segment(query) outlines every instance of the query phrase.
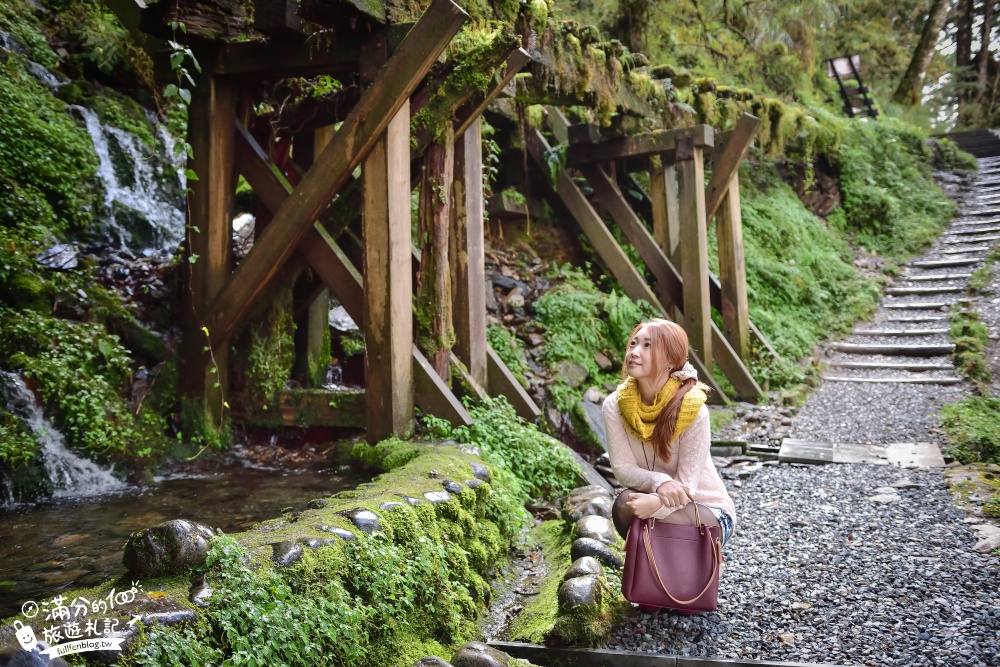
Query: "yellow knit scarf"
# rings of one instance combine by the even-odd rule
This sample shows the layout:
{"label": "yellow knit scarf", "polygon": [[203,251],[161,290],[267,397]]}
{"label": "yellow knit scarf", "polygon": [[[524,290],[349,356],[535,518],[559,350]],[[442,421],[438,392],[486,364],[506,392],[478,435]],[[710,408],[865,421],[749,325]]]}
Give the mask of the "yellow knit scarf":
{"label": "yellow knit scarf", "polygon": [[[660,391],[656,393],[653,404],[646,406],[640,398],[636,378],[628,377],[617,389],[619,411],[628,430],[641,440],[647,442],[651,441],[657,418],[670,400],[682,385],[681,381],[671,376]],[[694,421],[701,407],[707,401],[707,396],[699,383],[684,395],[673,435],[675,439]]]}

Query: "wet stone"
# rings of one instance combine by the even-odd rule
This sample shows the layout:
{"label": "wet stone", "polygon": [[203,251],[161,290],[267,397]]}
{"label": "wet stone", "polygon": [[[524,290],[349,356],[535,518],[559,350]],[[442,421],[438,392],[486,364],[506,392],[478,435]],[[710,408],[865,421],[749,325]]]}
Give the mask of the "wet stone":
{"label": "wet stone", "polygon": [[575,523],[585,516],[595,515],[607,518],[611,518],[613,503],[605,490],[604,495],[587,498],[584,497],[576,498],[571,497],[563,507],[563,517],[566,519]]}
{"label": "wet stone", "polygon": [[447,502],[450,500],[451,496],[447,491],[430,491],[423,494],[424,498],[435,504]]}
{"label": "wet stone", "polygon": [[422,501],[418,498],[411,497],[405,495],[397,494],[406,502],[411,505],[417,505]]}
{"label": "wet stone", "polygon": [[617,533],[611,522],[608,518],[597,515],[589,515],[581,518],[574,524],[575,535],[579,537],[592,538],[608,544],[613,544],[617,542]]}
{"label": "wet stone", "polygon": [[411,667],[453,667],[451,664],[439,657],[435,656],[426,656],[416,661]]}
{"label": "wet stone", "polygon": [[132,534],[125,545],[123,563],[130,574],[138,576],[154,576],[179,572],[204,563],[211,539],[214,535],[212,529],[202,524],[184,520],[171,520]]}
{"label": "wet stone", "polygon": [[598,605],[601,597],[601,587],[599,579],[596,575],[587,575],[579,577],[568,579],[561,584],[558,593],[559,604],[561,609],[568,610],[581,605]]}
{"label": "wet stone", "polygon": [[360,529],[364,532],[369,534],[379,529],[379,520],[377,515],[370,510],[363,509],[359,509],[341,511],[340,514],[347,517]]}
{"label": "wet stone", "polygon": [[569,387],[574,388],[578,387],[585,382],[589,374],[587,368],[578,363],[569,361],[563,361],[558,364],[556,368],[556,373]]}
{"label": "wet stone", "polygon": [[474,489],[478,487],[484,483],[482,480],[475,478],[473,479],[465,480],[464,484],[470,488]]}
{"label": "wet stone", "polygon": [[210,600],[213,590],[207,583],[204,574],[200,574],[193,579],[189,592],[189,601],[201,608],[206,608],[210,605]]}
{"label": "wet stone", "polygon": [[40,254],[37,259],[40,263],[48,268],[60,270],[67,270],[77,268],[78,264],[78,253],[75,247],[70,244],[59,244],[51,247]]}
{"label": "wet stone", "polygon": [[472,462],[469,465],[474,477],[488,483],[491,481],[491,474],[489,468],[482,463]]}
{"label": "wet stone", "polygon": [[335,543],[336,540],[332,539],[312,538],[305,538],[300,540],[301,544],[314,551],[321,547],[328,546]]}
{"label": "wet stone", "polygon": [[469,642],[459,649],[451,661],[452,667],[506,667],[511,659],[508,655],[481,642]]}
{"label": "wet stone", "polygon": [[384,502],[379,505],[380,509],[384,511],[390,511],[394,508],[404,506],[404,503],[400,502],[388,501],[389,502]]}
{"label": "wet stone", "polygon": [[308,507],[312,509],[322,509],[328,505],[328,500],[324,499],[315,499],[308,502]]}
{"label": "wet stone", "polygon": [[571,557],[574,561],[584,556],[590,556],[596,559],[606,566],[617,568],[621,568],[623,564],[622,557],[605,543],[592,538],[585,537],[576,539],[572,544],[571,551]]}
{"label": "wet stone", "polygon": [[442,481],[442,486],[449,492],[455,494],[461,493],[463,489],[462,485],[456,482],[446,479]]}
{"label": "wet stone", "polygon": [[353,541],[357,539],[356,535],[349,531],[338,527],[334,527],[326,525],[317,526],[318,530],[334,534],[345,541]]}
{"label": "wet stone", "polygon": [[173,609],[149,612],[143,614],[142,621],[147,625],[159,624],[160,625],[169,626],[186,622],[193,622],[197,620],[197,612],[188,608]]}
{"label": "wet stone", "polygon": [[302,546],[292,541],[285,541],[272,544],[272,560],[278,565],[284,567],[290,566],[302,558],[303,552]]}
{"label": "wet stone", "polygon": [[597,559],[589,556],[584,556],[574,561],[563,577],[564,580],[591,575],[602,575],[604,571],[603,567]]}

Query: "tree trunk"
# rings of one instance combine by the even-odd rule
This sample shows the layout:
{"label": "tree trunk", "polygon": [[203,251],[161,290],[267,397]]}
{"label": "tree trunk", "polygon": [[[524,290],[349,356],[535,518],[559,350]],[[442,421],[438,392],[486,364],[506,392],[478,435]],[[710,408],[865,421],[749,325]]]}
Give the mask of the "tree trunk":
{"label": "tree trunk", "polygon": [[968,67],[971,62],[971,49],[974,5],[974,0],[958,0],[957,10],[958,14],[956,37],[956,67]]}
{"label": "tree trunk", "polygon": [[951,4],[950,0],[932,0],[931,6],[918,43],[908,67],[893,97],[893,102],[906,106],[914,106],[920,103],[921,90],[926,72],[937,45],[942,28],[949,11]]}
{"label": "tree trunk", "polygon": [[977,100],[982,100],[986,93],[988,73],[988,67],[991,56],[989,48],[992,29],[992,25],[994,5],[994,0],[986,0],[984,3],[984,19],[981,34],[981,46],[978,58],[977,89]]}
{"label": "tree trunk", "polygon": [[418,242],[421,253],[417,284],[416,311],[419,344],[437,373],[447,381],[450,373],[450,352],[456,341],[453,320],[451,285],[449,262],[450,193],[454,170],[453,165],[454,157],[453,134],[449,128],[441,140],[430,144],[425,152],[419,195],[418,230]]}

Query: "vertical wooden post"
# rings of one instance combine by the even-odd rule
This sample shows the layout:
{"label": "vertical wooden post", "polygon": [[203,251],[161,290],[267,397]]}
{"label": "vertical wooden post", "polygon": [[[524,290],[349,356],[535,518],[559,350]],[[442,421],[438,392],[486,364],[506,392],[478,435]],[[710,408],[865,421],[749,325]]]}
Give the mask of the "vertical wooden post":
{"label": "vertical wooden post", "polygon": [[477,118],[455,142],[454,186],[452,192],[452,235],[450,247],[452,278],[456,308],[454,315],[456,340],[455,351],[460,360],[464,363],[473,379],[481,386],[487,386],[487,371],[485,286],[483,174],[481,131],[481,120]]}
{"label": "vertical wooden post", "polygon": [[682,157],[682,148],[678,145],[678,185],[681,271],[683,282],[684,310],[684,327],[688,335],[691,348],[698,353],[707,369],[712,370],[711,311],[709,289],[709,275],[707,257],[707,240],[703,152],[702,148],[689,144],[687,154]]}
{"label": "vertical wooden post", "polygon": [[653,212],[653,236],[662,250],[679,271],[680,269],[678,248],[680,239],[676,173],[674,164],[664,164],[661,156],[657,155],[650,158],[650,195]]}
{"label": "vertical wooden post", "polygon": [[[185,435],[213,438],[220,435],[226,413],[224,404],[229,382],[228,343],[214,338],[214,332],[205,333],[199,324],[208,306],[229,278],[231,271],[232,210],[236,178],[233,166],[235,123],[236,89],[233,84],[214,78],[209,78],[195,89],[195,97],[189,109],[189,142],[194,150],[190,166],[198,176],[198,181],[189,181],[190,192],[188,196],[189,214],[186,248],[184,299],[184,341],[181,359],[181,385],[190,402],[186,410]],[[214,357],[205,350],[214,346]]]}
{"label": "vertical wooden post", "polygon": [[409,103],[405,102],[363,163],[363,203],[362,216],[364,247],[363,271],[365,288],[365,315],[364,319],[367,420],[367,440],[373,443],[392,435],[405,436],[411,432],[413,423],[412,298],[411,257]]}
{"label": "vertical wooden post", "polygon": [[430,144],[425,151],[419,198],[419,236],[418,245],[421,252],[417,297],[418,340],[426,353],[432,366],[441,378],[447,382],[450,378],[451,349],[455,341],[453,314],[451,275],[449,268],[450,185],[454,172],[454,153],[453,134],[449,123],[443,137]]}
{"label": "vertical wooden post", "polygon": [[[750,351],[749,340],[750,335],[740,196],[738,174],[733,174],[716,216],[716,232],[718,244],[719,274],[722,295],[721,312],[725,336],[739,357],[744,360],[748,359]],[[719,170],[724,143],[716,146],[713,170]]]}

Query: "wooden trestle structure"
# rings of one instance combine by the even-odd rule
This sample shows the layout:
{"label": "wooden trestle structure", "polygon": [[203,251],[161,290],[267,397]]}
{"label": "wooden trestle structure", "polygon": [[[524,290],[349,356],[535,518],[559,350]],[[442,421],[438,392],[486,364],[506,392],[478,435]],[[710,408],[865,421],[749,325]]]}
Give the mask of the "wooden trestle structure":
{"label": "wooden trestle structure", "polygon": [[[198,53],[205,69],[189,111],[189,139],[199,180],[190,184],[188,254],[198,259],[187,266],[182,386],[190,400],[217,424],[226,417],[232,338],[258,305],[307,266],[316,280],[296,289],[300,341],[312,355],[321,344],[328,292],[338,300],[363,331],[365,343],[365,407],[317,391],[279,397],[286,424],[296,424],[295,406],[318,406],[319,424],[365,426],[369,442],[411,431],[414,407],[457,424],[471,424],[470,416],[445,381],[455,372],[465,392],[506,396],[521,416],[533,421],[541,411],[486,342],[483,167],[480,115],[530,58],[522,48],[512,51],[486,94],[470,90],[449,93],[455,120],[441,157],[445,184],[450,181],[448,208],[435,211],[431,262],[422,262],[411,233],[411,179],[433,139],[427,131],[411,130],[411,118],[434,96],[444,95],[429,72],[467,17],[452,0],[434,0],[413,26],[387,26],[358,49],[305,47],[302,40],[284,38],[283,45],[233,44]],[[548,200],[575,221],[630,297],[647,301],[687,329],[701,376],[713,386],[712,365],[716,362],[740,397],[753,401],[762,391],[745,366],[753,338],[771,350],[748,318],[737,171],[760,121],[746,115],[732,132],[717,135],[708,125],[602,141],[595,126],[569,126],[558,109],[549,109],[550,131],[569,148]],[[367,86],[339,125],[302,130],[292,139],[295,176],[276,166],[269,137],[256,136],[247,127],[252,102],[243,91],[248,80],[342,72],[352,66]],[[414,344],[414,275],[425,266],[436,267],[421,279],[440,281],[436,316],[447,307],[454,312],[455,346],[428,359]],[[260,206],[253,248],[234,271],[231,253],[231,222],[237,174],[250,184]],[[656,280],[651,287],[631,263],[569,170],[583,175],[603,208],[639,253]],[[528,151],[547,174],[550,146],[540,131],[527,133]],[[708,273],[707,229],[714,216],[719,243],[719,278]],[[644,192],[628,175],[631,168],[650,172],[650,192]],[[706,151],[715,164],[710,183],[704,187]],[[712,307],[722,314],[723,329],[712,323]]]}

